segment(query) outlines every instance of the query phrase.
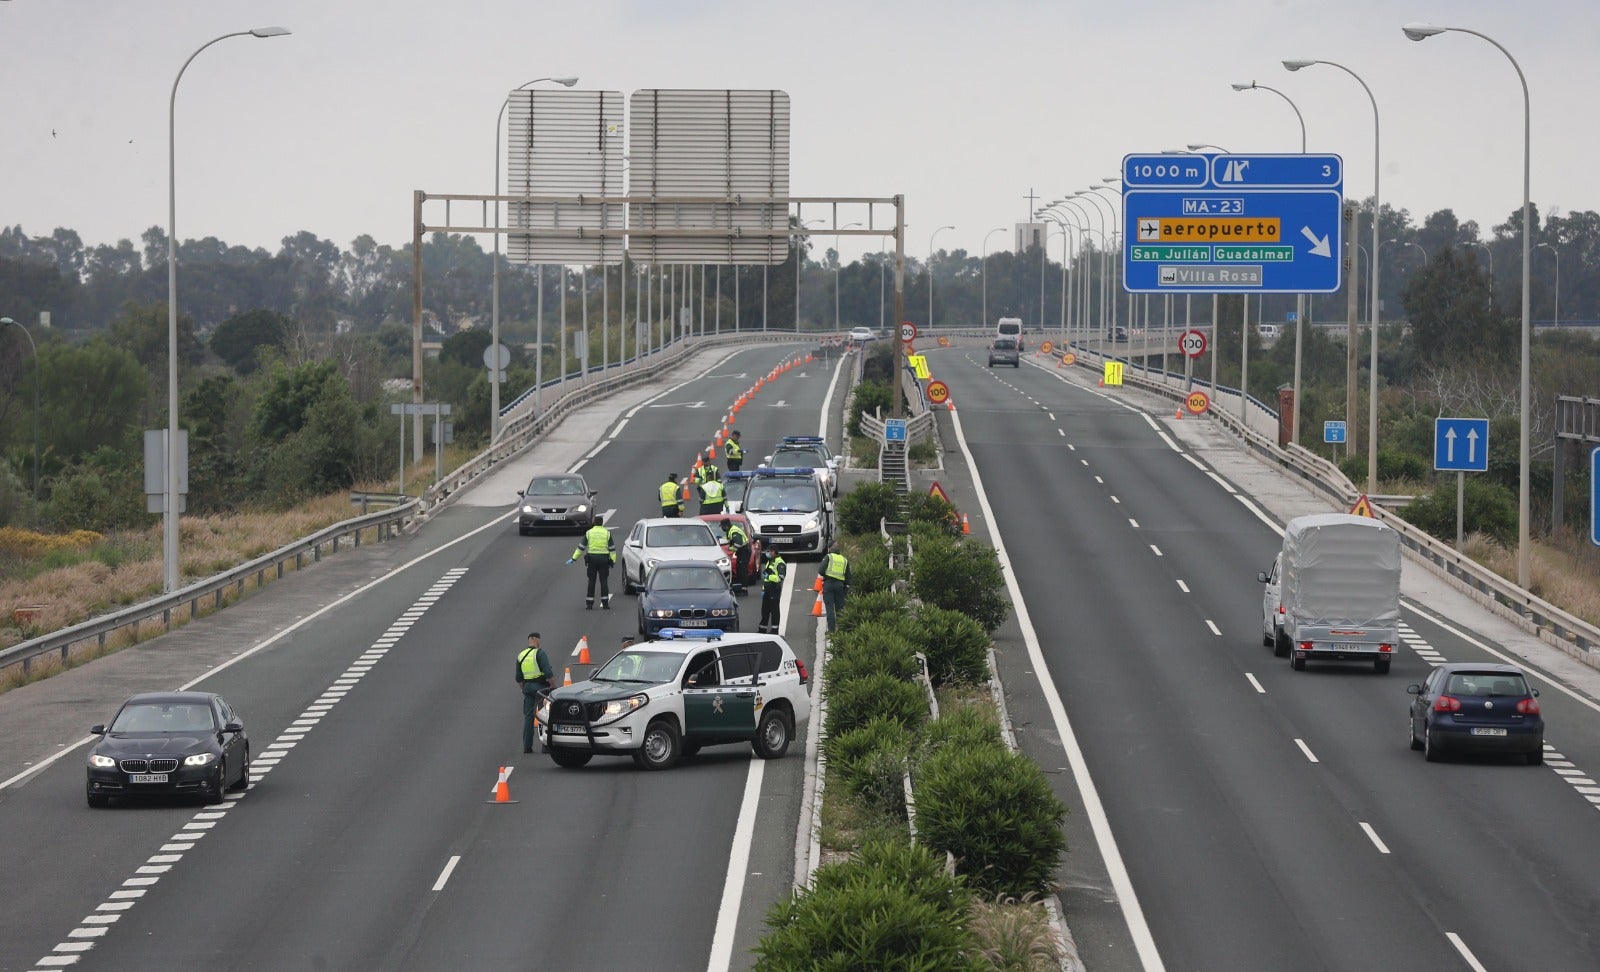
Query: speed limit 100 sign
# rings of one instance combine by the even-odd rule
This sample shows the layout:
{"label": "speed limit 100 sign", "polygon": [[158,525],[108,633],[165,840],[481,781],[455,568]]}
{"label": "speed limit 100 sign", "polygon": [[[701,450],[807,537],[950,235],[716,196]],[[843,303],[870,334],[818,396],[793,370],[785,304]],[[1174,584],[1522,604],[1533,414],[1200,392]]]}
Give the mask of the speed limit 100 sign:
{"label": "speed limit 100 sign", "polygon": [[900,324],[899,332],[902,342],[909,343],[914,340],[918,332],[914,323],[908,321]]}
{"label": "speed limit 100 sign", "polygon": [[1201,331],[1192,329],[1184,332],[1180,337],[1180,350],[1187,357],[1196,358],[1202,355],[1207,347],[1207,336]]}
{"label": "speed limit 100 sign", "polygon": [[1209,407],[1210,401],[1208,395],[1202,391],[1196,390],[1190,392],[1186,398],[1185,403],[1186,408],[1193,414],[1198,415],[1205,413]]}

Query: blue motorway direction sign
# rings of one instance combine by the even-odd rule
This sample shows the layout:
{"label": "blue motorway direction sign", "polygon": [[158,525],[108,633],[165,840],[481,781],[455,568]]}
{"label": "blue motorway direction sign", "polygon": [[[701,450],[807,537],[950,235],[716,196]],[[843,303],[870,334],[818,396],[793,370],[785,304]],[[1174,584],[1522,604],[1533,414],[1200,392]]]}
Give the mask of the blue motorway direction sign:
{"label": "blue motorway direction sign", "polygon": [[885,424],[885,440],[903,442],[907,440],[907,420],[901,419],[886,419]]}
{"label": "blue motorway direction sign", "polygon": [[1482,472],[1488,469],[1488,443],[1489,419],[1439,417],[1435,421],[1435,438],[1434,469],[1444,471],[1463,471]]}
{"label": "blue motorway direction sign", "polygon": [[1124,240],[1124,289],[1132,293],[1329,293],[1340,289],[1342,273],[1342,159],[1337,155],[1160,155],[1126,155],[1123,164]]}
{"label": "blue motorway direction sign", "polygon": [[1345,421],[1324,421],[1324,443],[1343,443],[1347,441],[1347,427]]}

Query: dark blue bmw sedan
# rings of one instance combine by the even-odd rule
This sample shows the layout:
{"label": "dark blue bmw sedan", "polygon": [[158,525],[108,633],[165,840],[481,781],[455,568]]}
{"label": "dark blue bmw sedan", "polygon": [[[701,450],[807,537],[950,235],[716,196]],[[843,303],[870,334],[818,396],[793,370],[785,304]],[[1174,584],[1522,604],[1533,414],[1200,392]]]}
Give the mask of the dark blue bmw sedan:
{"label": "dark blue bmw sedan", "polygon": [[662,561],[651,570],[639,600],[639,632],[648,639],[663,628],[702,628],[733,632],[739,631],[738,601],[732,593],[726,575],[715,564],[702,561]]}

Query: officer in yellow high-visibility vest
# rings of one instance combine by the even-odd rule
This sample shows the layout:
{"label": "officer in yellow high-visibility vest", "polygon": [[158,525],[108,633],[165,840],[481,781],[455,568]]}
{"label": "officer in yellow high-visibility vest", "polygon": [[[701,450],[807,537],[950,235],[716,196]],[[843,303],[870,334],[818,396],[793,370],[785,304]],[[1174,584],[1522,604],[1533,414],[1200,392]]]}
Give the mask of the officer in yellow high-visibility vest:
{"label": "officer in yellow high-visibility vest", "polygon": [[730,433],[729,438],[724,447],[724,453],[729,473],[741,471],[744,454],[744,450],[740,441],[740,431],[736,429]]}
{"label": "officer in yellow high-visibility vest", "polygon": [[781,623],[780,617],[782,588],[787,568],[786,563],[780,554],[773,551],[762,550],[762,600],[757,632],[779,634]]}
{"label": "officer in yellow high-visibility vest", "polygon": [[847,597],[849,581],[849,563],[847,558],[839,552],[840,548],[838,542],[834,540],[822,561],[821,572],[823,579],[822,595],[826,616],[827,630],[831,633],[836,629],[836,618]]}
{"label": "officer in yellow high-visibility vest", "polygon": [[523,694],[523,753],[531,753],[538,706],[543,695],[551,689],[551,666],[548,656],[540,646],[540,633],[534,632],[529,634],[527,647],[518,653],[516,677]]}
{"label": "officer in yellow high-visibility vest", "polygon": [[700,515],[722,514],[725,500],[725,488],[717,474],[714,466],[705,482],[701,484]]}
{"label": "officer in yellow high-visibility vest", "polygon": [[666,480],[658,489],[661,508],[661,516],[666,517],[679,517],[681,509],[681,497],[677,472],[669,472]]}
{"label": "officer in yellow high-visibility vest", "polygon": [[719,471],[714,462],[701,456],[700,465],[693,470],[692,477],[693,482],[696,486],[703,502],[705,496],[704,487],[707,482],[719,478]]}
{"label": "officer in yellow high-visibility vest", "polygon": [[581,554],[584,558],[587,570],[587,585],[584,609],[589,610],[593,608],[596,580],[598,576],[601,594],[601,604],[604,609],[609,609],[610,594],[609,587],[609,573],[616,560],[614,539],[610,531],[603,524],[603,516],[595,515],[593,524],[585,534],[583,542],[576,547],[568,563],[574,562]]}

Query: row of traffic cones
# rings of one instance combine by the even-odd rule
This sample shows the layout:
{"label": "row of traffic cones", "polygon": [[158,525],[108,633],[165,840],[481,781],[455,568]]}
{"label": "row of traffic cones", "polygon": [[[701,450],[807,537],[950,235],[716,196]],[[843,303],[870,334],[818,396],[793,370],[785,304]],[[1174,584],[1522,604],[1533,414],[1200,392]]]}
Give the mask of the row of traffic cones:
{"label": "row of traffic cones", "polygon": [[[693,478],[694,472],[701,468],[705,461],[716,459],[717,447],[724,445],[728,438],[731,423],[741,409],[769,382],[797,367],[811,362],[815,359],[812,354],[785,360],[759,379],[738,397],[722,417],[721,426],[704,452],[699,455],[690,470],[689,479]],[[688,480],[683,487],[682,500],[686,504],[691,496]]]}

